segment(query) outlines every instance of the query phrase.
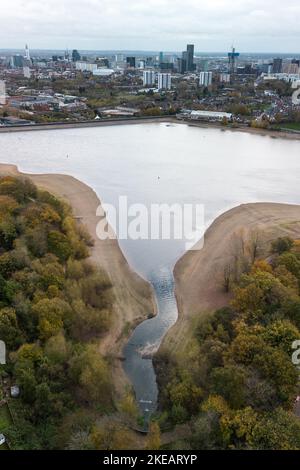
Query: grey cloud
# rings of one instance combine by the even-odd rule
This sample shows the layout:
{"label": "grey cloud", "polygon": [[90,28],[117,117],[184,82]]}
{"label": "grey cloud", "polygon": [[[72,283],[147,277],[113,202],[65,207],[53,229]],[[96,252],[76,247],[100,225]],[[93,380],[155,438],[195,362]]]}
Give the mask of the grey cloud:
{"label": "grey cloud", "polygon": [[299,22],[300,12],[299,0],[263,0],[184,0],[111,0],[1,0],[1,14],[0,47],[20,47],[27,41],[33,47],[64,48],[67,43],[70,47],[102,49],[158,49],[181,50],[187,40],[195,42],[197,50],[225,50],[234,38],[235,42],[246,50],[272,50],[297,52],[300,36]]}

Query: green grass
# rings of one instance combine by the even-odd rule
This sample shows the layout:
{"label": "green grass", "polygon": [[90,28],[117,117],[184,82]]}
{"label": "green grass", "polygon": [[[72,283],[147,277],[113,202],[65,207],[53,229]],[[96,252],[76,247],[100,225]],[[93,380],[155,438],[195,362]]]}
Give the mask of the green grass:
{"label": "green grass", "polygon": [[2,405],[0,408],[0,433],[4,433],[5,430],[12,424],[12,420],[10,415],[9,410],[7,405]]}
{"label": "green grass", "polygon": [[1,447],[0,445],[0,451],[5,450],[9,450],[9,448],[7,444],[8,443],[4,443]]}
{"label": "green grass", "polygon": [[[0,406],[0,433],[1,433],[5,434],[5,430],[12,424],[12,419],[7,404]],[[4,444],[0,446],[0,451],[3,450],[9,450],[7,443]]]}
{"label": "green grass", "polygon": [[300,122],[292,122],[290,123],[285,123],[280,126],[282,130],[283,129],[289,129],[293,130],[300,131]]}

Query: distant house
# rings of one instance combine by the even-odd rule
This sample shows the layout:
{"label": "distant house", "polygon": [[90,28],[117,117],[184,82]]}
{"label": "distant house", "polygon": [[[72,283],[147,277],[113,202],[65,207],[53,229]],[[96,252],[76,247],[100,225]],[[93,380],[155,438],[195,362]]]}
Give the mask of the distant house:
{"label": "distant house", "polygon": [[4,444],[5,444],[6,440],[5,436],[2,434],[0,434],[0,446]]}
{"label": "distant house", "polygon": [[10,388],[10,394],[12,398],[18,398],[20,394],[20,391],[19,386],[15,385]]}

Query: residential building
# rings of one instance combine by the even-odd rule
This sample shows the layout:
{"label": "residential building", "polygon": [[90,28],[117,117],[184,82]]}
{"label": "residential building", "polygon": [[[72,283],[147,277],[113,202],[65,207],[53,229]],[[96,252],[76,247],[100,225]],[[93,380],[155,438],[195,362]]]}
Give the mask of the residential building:
{"label": "residential building", "polygon": [[219,77],[221,83],[230,83],[231,79],[231,75],[228,73],[221,73]]}
{"label": "residential building", "polygon": [[158,89],[161,90],[170,90],[171,88],[171,74],[169,73],[159,73],[158,76]]}
{"label": "residential building", "polygon": [[273,61],[273,66],[272,70],[273,74],[282,73],[283,69],[283,59],[281,58],[275,58]]}
{"label": "residential building", "polygon": [[93,72],[93,71],[97,70],[98,67],[97,64],[93,63],[85,62],[80,61],[82,62],[76,62],[76,70],[81,71]]}
{"label": "residential building", "polygon": [[143,83],[144,87],[150,87],[154,85],[155,85],[156,77],[156,76],[155,72],[151,70],[148,70],[143,72]]}
{"label": "residential building", "polygon": [[213,76],[212,72],[200,72],[199,81],[199,85],[202,86],[207,87],[212,85],[212,80]]}
{"label": "residential building", "polygon": [[24,66],[23,68],[23,72],[24,78],[30,79],[31,77],[31,71],[29,67],[28,66]]}

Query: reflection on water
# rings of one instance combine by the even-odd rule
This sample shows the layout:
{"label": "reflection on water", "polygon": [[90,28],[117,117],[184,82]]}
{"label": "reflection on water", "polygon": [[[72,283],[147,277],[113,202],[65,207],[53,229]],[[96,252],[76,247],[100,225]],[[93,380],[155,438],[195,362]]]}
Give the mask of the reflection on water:
{"label": "reflection on water", "polygon": [[[148,206],[152,203],[205,204],[206,225],[212,222],[220,213],[242,203],[253,202],[273,202],[300,203],[299,181],[300,169],[300,142],[259,136],[237,132],[224,132],[214,129],[201,129],[180,124],[171,126],[162,123],[109,127],[0,134],[1,162],[17,164],[21,171],[39,173],[63,173],[77,177],[95,190],[102,202],[118,206],[118,196],[127,196],[129,203],[142,203]],[[124,364],[125,369],[131,379],[142,410],[148,415],[155,409],[157,398],[157,389],[151,357],[156,350],[166,332],[176,321],[177,314],[172,273],[175,262],[184,252],[184,244],[172,241],[142,241],[120,240],[120,245],[131,266],[154,285],[159,312],[158,316],[138,326],[125,349],[126,360]]]}
{"label": "reflection on water", "polygon": [[148,320],[139,325],[135,330],[124,350],[124,354],[126,358],[124,365],[125,370],[131,380],[134,387],[137,400],[142,411],[145,417],[149,416],[156,409],[158,393],[155,374],[152,361],[152,357],[158,350],[162,339],[169,329],[176,323],[178,312],[174,292],[174,284],[172,271],[167,268],[162,268],[157,272],[153,273],[150,279],[155,291],[157,301],[158,315],[154,318]]}

